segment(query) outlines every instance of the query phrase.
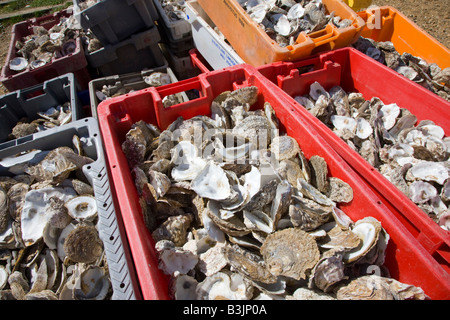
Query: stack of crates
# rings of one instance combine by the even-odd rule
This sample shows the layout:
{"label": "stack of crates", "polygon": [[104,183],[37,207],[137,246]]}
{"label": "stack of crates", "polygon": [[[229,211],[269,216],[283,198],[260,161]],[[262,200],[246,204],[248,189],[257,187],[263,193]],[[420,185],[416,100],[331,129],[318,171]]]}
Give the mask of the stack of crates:
{"label": "stack of crates", "polygon": [[[164,54],[175,74],[180,80],[190,78],[195,76],[198,74],[198,70],[193,66],[190,58],[189,51],[195,47],[191,25],[188,21],[186,13],[186,4],[180,4],[179,10],[166,10],[167,1],[159,0],[153,0],[155,6],[159,14],[158,25],[161,38],[160,46]],[[173,14],[179,18],[168,17]]]}
{"label": "stack of crates", "polygon": [[104,47],[92,52],[86,52],[86,58],[90,66],[98,76],[108,76],[127,73],[138,72],[146,68],[160,67],[166,63],[161,50],[158,45],[160,38],[159,32],[154,22],[159,17],[152,0],[102,0],[83,10],[80,9],[81,0],[73,0],[75,11],[74,15],[84,30],[90,31]]}

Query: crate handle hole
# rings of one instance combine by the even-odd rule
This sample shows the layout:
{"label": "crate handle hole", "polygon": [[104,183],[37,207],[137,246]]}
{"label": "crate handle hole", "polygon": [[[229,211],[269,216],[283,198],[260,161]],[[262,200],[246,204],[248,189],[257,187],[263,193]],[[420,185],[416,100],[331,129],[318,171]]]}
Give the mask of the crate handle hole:
{"label": "crate handle hole", "polygon": [[46,93],[41,89],[39,90],[37,90],[32,92],[26,93],[24,97],[26,99],[24,100],[29,100],[36,97],[44,95]]}

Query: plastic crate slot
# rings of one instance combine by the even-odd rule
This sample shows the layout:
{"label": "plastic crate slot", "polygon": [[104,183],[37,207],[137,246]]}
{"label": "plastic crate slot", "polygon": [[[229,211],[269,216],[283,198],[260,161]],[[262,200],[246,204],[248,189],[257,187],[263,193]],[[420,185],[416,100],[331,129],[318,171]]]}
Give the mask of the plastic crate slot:
{"label": "plastic crate slot", "polygon": [[40,89],[33,92],[29,92],[25,93],[24,98],[27,101],[37,97],[45,94],[44,90]]}

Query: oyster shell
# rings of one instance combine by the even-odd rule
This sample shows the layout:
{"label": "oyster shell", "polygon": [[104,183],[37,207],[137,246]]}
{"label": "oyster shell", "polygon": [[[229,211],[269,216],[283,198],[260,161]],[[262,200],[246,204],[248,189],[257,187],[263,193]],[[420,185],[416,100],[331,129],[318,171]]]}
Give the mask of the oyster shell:
{"label": "oyster shell", "polygon": [[196,292],[196,288],[199,282],[194,278],[188,275],[181,274],[177,276],[172,280],[171,285],[171,292],[175,300],[196,300],[197,296]]}
{"label": "oyster shell", "polygon": [[336,295],[338,300],[346,300],[350,299],[355,300],[404,300],[409,299],[420,300],[424,300],[426,296],[421,288],[408,285],[404,285],[395,280],[389,279],[375,275],[370,275],[357,278],[352,280],[346,285],[339,288]]}
{"label": "oyster shell", "polygon": [[97,203],[96,199],[92,196],[88,195],[82,196],[77,196],[67,201],[64,205],[67,210],[68,215],[69,215],[74,219],[78,221],[92,221],[97,215]]}
{"label": "oyster shell", "polygon": [[230,184],[227,176],[222,168],[210,161],[198,174],[191,182],[191,189],[195,191],[200,197],[216,200],[223,200],[230,196],[231,192]]}
{"label": "oyster shell", "polygon": [[40,181],[51,180],[55,184],[59,183],[68,178],[71,172],[76,170],[77,166],[74,163],[70,157],[70,154],[74,154],[74,152],[71,148],[67,147],[61,147],[53,150],[48,153],[42,161],[35,165],[31,166],[26,169],[26,173],[33,177],[36,181]]}
{"label": "oyster shell", "polygon": [[361,239],[360,245],[356,248],[344,254],[344,262],[349,263],[355,261],[359,259],[369,252],[376,244],[378,240],[381,229],[381,223],[375,219],[371,217],[367,217],[357,221],[351,231],[357,235]]}
{"label": "oyster shell", "polygon": [[225,255],[228,263],[240,273],[245,276],[254,281],[257,281],[261,283],[265,283],[269,284],[277,282],[277,277],[270,273],[266,267],[263,259],[258,255],[254,254],[249,251],[242,248],[238,246],[225,246]]}
{"label": "oyster shell", "polygon": [[101,300],[105,299],[109,292],[111,286],[110,281],[105,273],[104,268],[96,266],[89,266],[86,270],[81,273],[73,290],[73,295],[74,299],[79,300]]}
{"label": "oyster shell", "polygon": [[277,160],[281,161],[290,159],[297,156],[300,151],[299,145],[296,140],[289,136],[283,135],[285,136],[277,136],[272,139],[270,150],[274,153]]}
{"label": "oyster shell", "polygon": [[198,300],[247,300],[251,298],[252,294],[252,288],[249,284],[248,281],[239,274],[234,273],[230,274],[225,272],[218,272],[198,284],[196,290]]}
{"label": "oyster shell", "polygon": [[342,252],[336,252],[331,250],[326,252],[325,252],[313,269],[309,282],[309,287],[312,288],[316,287],[324,292],[329,292],[338,283],[347,278],[344,271],[343,254]]}
{"label": "oyster shell", "polygon": [[264,116],[254,115],[250,115],[241,121],[232,129],[232,133],[242,136],[246,138],[254,145],[259,149],[265,149],[268,145],[271,140],[271,124],[268,119]]}
{"label": "oyster shell", "polygon": [[182,246],[187,240],[187,231],[194,217],[190,214],[185,215],[175,216],[170,217],[154,231],[153,231],[152,235],[156,243],[157,241],[164,240],[169,240],[173,242],[177,246]]}
{"label": "oyster shell", "polygon": [[10,60],[9,64],[9,68],[14,71],[21,71],[25,70],[28,66],[28,60],[22,57],[17,57],[15,58]]}
{"label": "oyster shell", "polygon": [[199,254],[199,258],[198,267],[200,271],[208,277],[218,272],[226,266],[228,262],[225,256],[224,244],[216,244],[215,246],[207,250],[206,252]]}
{"label": "oyster shell", "polygon": [[10,209],[9,204],[9,199],[7,193],[7,192],[4,188],[0,187],[0,233],[4,232],[7,228],[10,216],[9,209]]}
{"label": "oyster shell", "polygon": [[42,238],[44,229],[51,216],[47,215],[47,210],[49,207],[49,199],[55,196],[61,199],[68,200],[75,196],[75,192],[72,188],[50,187],[36,190],[32,190],[27,193],[25,197],[21,217],[21,223],[22,239],[27,246],[34,244],[37,241]]}
{"label": "oyster shell", "polygon": [[295,280],[306,279],[307,275],[319,260],[320,253],[314,238],[304,231],[292,228],[277,231],[267,236],[266,240],[261,247],[261,253],[269,271],[276,276],[281,275],[294,278]]}
{"label": "oyster shell", "polygon": [[169,248],[161,251],[159,257],[159,268],[169,275],[175,276],[181,274],[186,274],[196,266],[198,262],[198,256],[192,252],[178,248]]}
{"label": "oyster shell", "polygon": [[99,237],[98,232],[94,226],[84,225],[79,225],[74,228],[67,236],[64,241],[64,251],[69,259],[76,262],[89,263],[93,262],[100,257],[103,252],[103,244]]}

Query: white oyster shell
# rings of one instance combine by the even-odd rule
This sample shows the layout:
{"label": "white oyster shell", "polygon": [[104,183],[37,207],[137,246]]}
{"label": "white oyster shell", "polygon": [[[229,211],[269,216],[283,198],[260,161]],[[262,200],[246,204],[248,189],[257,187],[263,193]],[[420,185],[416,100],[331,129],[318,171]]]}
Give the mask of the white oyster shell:
{"label": "white oyster shell", "polygon": [[398,105],[394,103],[392,104],[384,105],[380,108],[379,115],[382,119],[384,128],[387,130],[391,129],[395,124],[397,118],[400,113],[400,109]]}
{"label": "white oyster shell", "polygon": [[67,201],[76,196],[76,192],[72,188],[68,187],[63,188],[59,187],[49,187],[36,190],[31,190],[26,194],[21,217],[21,222],[22,238],[26,246],[32,245],[43,236],[44,229],[50,218],[46,213],[50,198],[54,196]]}
{"label": "white oyster shell", "polygon": [[414,165],[407,173],[407,180],[409,176],[413,179],[410,180],[419,180],[432,181],[436,182],[441,185],[444,185],[445,180],[449,178],[449,173],[447,168],[443,164],[435,162],[428,161],[424,161]]}
{"label": "white oyster shell", "polygon": [[346,129],[350,131],[351,132],[355,132],[355,131],[357,127],[357,121],[351,117],[345,116],[332,115],[331,118],[332,123],[337,130],[342,130]]}
{"label": "white oyster shell", "polygon": [[287,17],[285,15],[281,15],[276,25],[274,26],[274,30],[283,36],[288,36],[291,32],[291,24]]}
{"label": "white oyster shell", "polygon": [[231,192],[230,182],[229,184],[228,178],[225,172],[221,167],[210,161],[206,166],[197,176],[191,183],[191,189],[195,191],[200,197],[216,200],[223,200],[230,196]]}
{"label": "white oyster shell", "polygon": [[373,133],[373,129],[369,122],[363,118],[358,118],[356,121],[356,134],[359,138],[363,139],[367,139]]}
{"label": "white oyster shell", "polygon": [[205,279],[205,280],[198,284],[196,291],[198,300],[247,300],[251,298],[251,287],[242,275],[234,273],[230,275],[230,274],[223,272],[219,272]]}
{"label": "white oyster shell", "polygon": [[4,266],[0,265],[0,290],[1,290],[5,287],[8,282],[9,273],[8,272]]}
{"label": "white oyster shell", "polygon": [[192,252],[183,250],[178,248],[173,248],[164,250],[160,253],[159,260],[160,258],[159,268],[167,274],[171,275],[186,274],[196,266],[198,262],[198,256]]}
{"label": "white oyster shell", "polygon": [[71,199],[64,204],[68,211],[68,214],[74,219],[81,221],[92,221],[97,215],[97,203],[96,199],[92,196],[87,195],[85,196],[78,196]]}
{"label": "white oyster shell", "polygon": [[89,266],[80,276],[77,281],[73,290],[73,295],[75,299],[80,300],[103,300],[107,296],[110,286],[110,282],[103,268],[96,266]]}
{"label": "white oyster shell", "polygon": [[171,286],[175,300],[196,300],[197,297],[196,290],[198,283],[196,279],[188,275],[178,275],[173,279]]}
{"label": "white oyster shell", "polygon": [[224,244],[219,243],[211,248],[206,251],[206,252],[199,254],[199,259],[198,266],[199,270],[205,274],[206,276],[210,276],[218,272],[228,264],[227,260],[225,256],[224,249]]}
{"label": "white oyster shell", "polygon": [[16,57],[10,61],[9,66],[10,69],[16,71],[22,71],[26,69],[28,65],[28,61],[24,58],[20,57]]}
{"label": "white oyster shell", "polygon": [[193,180],[206,165],[208,163],[204,159],[199,156],[199,152],[198,148],[191,143],[187,141],[180,141],[171,152],[171,162],[175,164],[175,167],[171,170],[171,175],[174,180],[179,181]]}
{"label": "white oyster shell", "polygon": [[314,100],[318,100],[318,99],[321,95],[325,95],[328,99],[329,98],[329,94],[317,81],[313,83],[312,83],[310,87],[310,91],[309,94]]}
{"label": "white oyster shell", "polygon": [[357,221],[355,225],[352,229],[352,232],[358,235],[361,240],[360,246],[355,249],[345,253],[344,256],[344,262],[349,263],[357,260],[365,255],[369,250],[375,246],[378,240],[379,234],[381,230],[381,224],[375,219],[371,217],[367,217]]}
{"label": "white oyster shell", "polygon": [[415,181],[410,185],[409,190],[409,196],[411,200],[415,203],[424,203],[435,197],[438,193],[436,188],[434,186],[427,182],[421,181]]}

